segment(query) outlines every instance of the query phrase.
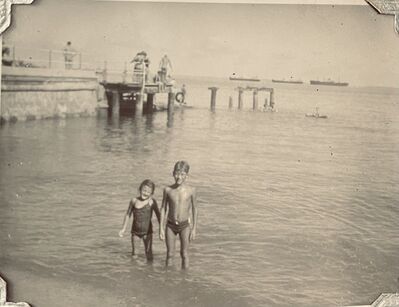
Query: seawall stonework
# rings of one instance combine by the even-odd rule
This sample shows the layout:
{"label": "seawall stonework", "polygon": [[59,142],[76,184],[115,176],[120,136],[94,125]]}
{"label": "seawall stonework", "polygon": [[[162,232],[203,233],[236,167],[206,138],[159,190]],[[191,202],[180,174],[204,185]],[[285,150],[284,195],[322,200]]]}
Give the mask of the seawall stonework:
{"label": "seawall stonework", "polygon": [[94,71],[57,70],[33,68],[15,67],[2,67],[1,99],[0,110],[1,119],[7,121],[52,118],[85,115],[95,115],[99,99],[100,87],[97,76]]}

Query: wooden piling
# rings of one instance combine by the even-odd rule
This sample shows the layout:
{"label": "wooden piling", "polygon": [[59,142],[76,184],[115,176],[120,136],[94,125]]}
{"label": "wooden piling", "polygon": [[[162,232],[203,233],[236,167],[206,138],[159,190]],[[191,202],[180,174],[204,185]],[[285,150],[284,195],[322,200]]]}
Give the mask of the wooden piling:
{"label": "wooden piling", "polygon": [[243,93],[243,89],[241,88],[239,88],[238,91],[238,109],[242,109],[243,104],[242,97]]}
{"label": "wooden piling", "polygon": [[143,113],[143,109],[145,92],[146,81],[145,78],[146,76],[145,69],[143,69],[142,78],[141,90],[135,95],[137,95],[137,99],[135,109],[135,114],[141,114]]}
{"label": "wooden piling", "polygon": [[233,107],[233,99],[230,95],[229,100],[229,109],[232,109]]}
{"label": "wooden piling", "polygon": [[211,90],[211,97],[210,108],[213,112],[215,110],[216,104],[216,95],[218,88],[216,87],[210,87],[207,89]]}
{"label": "wooden piling", "polygon": [[145,109],[145,113],[152,113],[153,111],[154,104],[154,100],[155,94],[148,93],[147,96],[146,106]]}
{"label": "wooden piling", "polygon": [[118,90],[113,90],[112,93],[112,115],[114,116],[118,116],[120,111],[120,94]]}
{"label": "wooden piling", "polygon": [[135,112],[135,114],[142,114],[143,112],[144,98],[144,94],[140,92],[137,92],[136,95]]}
{"label": "wooden piling", "polygon": [[258,90],[256,89],[254,89],[253,94],[253,110],[257,110],[258,108]]}
{"label": "wooden piling", "polygon": [[168,116],[173,116],[174,110],[174,106],[175,96],[174,92],[169,92],[168,95]]}

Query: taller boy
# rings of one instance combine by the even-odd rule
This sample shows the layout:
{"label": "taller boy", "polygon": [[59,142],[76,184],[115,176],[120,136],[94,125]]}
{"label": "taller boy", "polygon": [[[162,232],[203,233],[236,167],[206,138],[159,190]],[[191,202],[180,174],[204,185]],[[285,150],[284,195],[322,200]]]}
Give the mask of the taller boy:
{"label": "taller boy", "polygon": [[[167,251],[166,266],[172,265],[175,252],[175,245],[176,235],[180,236],[180,253],[182,260],[182,268],[186,270],[189,266],[188,247],[189,241],[194,240],[196,235],[197,220],[198,212],[196,202],[196,191],[194,187],[191,187],[186,184],[190,167],[188,163],[184,161],[178,161],[174,167],[173,175],[175,182],[173,185],[169,186],[164,189],[161,211],[160,232],[160,239],[164,241],[166,232],[166,241]],[[190,215],[193,218],[190,220]]]}

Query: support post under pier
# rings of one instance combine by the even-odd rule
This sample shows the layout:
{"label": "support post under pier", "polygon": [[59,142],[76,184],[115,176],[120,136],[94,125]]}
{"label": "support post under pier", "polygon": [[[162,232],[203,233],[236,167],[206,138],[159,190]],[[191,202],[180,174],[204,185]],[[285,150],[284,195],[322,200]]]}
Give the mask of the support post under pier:
{"label": "support post under pier", "polygon": [[258,108],[258,90],[256,89],[254,89],[253,94],[253,110],[257,110]]}
{"label": "support post under pier", "polygon": [[229,100],[229,109],[232,109],[233,107],[233,99],[230,95]]}
{"label": "support post under pier", "polygon": [[114,116],[118,116],[120,111],[120,94],[118,90],[113,90],[112,93],[112,111],[112,115]]}
{"label": "support post under pier", "polygon": [[144,93],[140,92],[139,92],[137,93],[136,94],[136,98],[137,96],[135,107],[135,114],[142,114],[143,112],[144,97]]}
{"label": "support post under pier", "polygon": [[242,100],[243,90],[244,89],[240,88],[238,90],[238,109],[242,109],[243,102]]}
{"label": "support post under pier", "polygon": [[211,100],[210,107],[211,111],[215,111],[216,103],[216,95],[218,88],[216,87],[210,87],[207,89],[211,90]]}
{"label": "support post under pier", "polygon": [[175,94],[173,92],[169,92],[168,95],[168,116],[173,115],[174,111],[174,106]]}
{"label": "support post under pier", "polygon": [[147,100],[145,109],[145,113],[151,113],[153,112],[154,102],[155,94],[149,94],[151,93],[147,94]]}
{"label": "support post under pier", "polygon": [[270,105],[271,109],[274,109],[275,102],[274,99],[274,91],[273,89],[270,93]]}

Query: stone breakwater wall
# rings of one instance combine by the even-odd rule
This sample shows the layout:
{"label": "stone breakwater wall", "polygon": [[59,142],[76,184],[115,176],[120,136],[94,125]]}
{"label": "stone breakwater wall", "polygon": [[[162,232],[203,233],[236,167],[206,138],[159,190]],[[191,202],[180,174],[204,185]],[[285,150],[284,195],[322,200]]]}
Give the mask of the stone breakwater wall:
{"label": "stone breakwater wall", "polygon": [[70,116],[88,116],[95,115],[100,102],[103,98],[103,90],[94,71],[62,70],[33,68],[13,67],[6,67],[2,66],[2,73],[1,86],[0,119],[4,121],[29,120],[37,119],[54,118],[62,118]]}

